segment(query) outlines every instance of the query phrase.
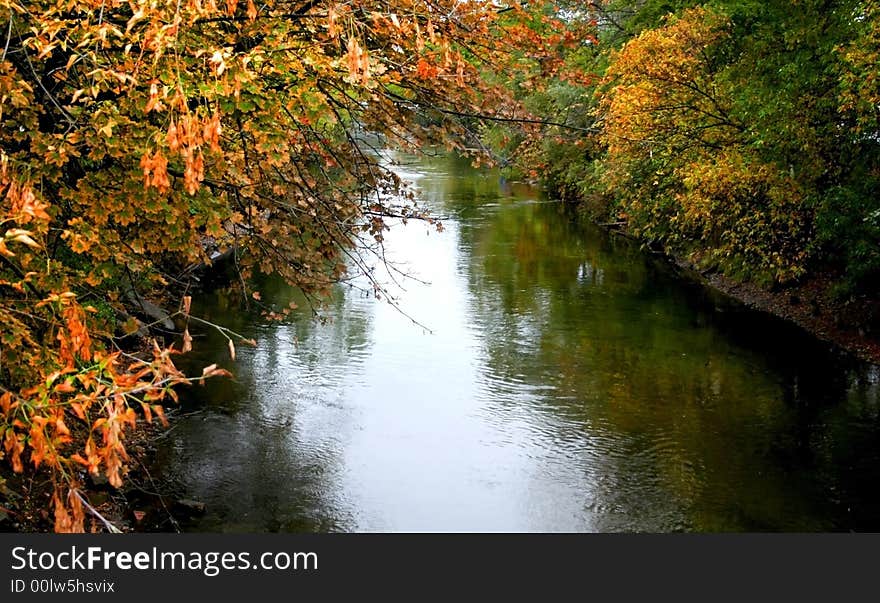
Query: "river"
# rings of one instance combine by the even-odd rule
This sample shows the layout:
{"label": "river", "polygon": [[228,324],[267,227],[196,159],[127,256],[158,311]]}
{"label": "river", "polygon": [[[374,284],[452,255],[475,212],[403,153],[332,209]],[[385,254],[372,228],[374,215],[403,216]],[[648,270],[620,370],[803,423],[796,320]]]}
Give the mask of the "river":
{"label": "river", "polygon": [[[404,531],[880,531],[880,369],[839,356],[789,324],[748,309],[700,286],[626,239],[574,219],[569,210],[526,185],[506,182],[496,172],[473,169],[467,161],[450,155],[422,158],[390,153],[399,173],[419,189],[424,204],[444,220],[442,234],[415,223],[392,229],[387,238],[389,256],[418,279],[400,278],[402,288],[392,287],[405,314],[351,287],[339,286],[326,311],[327,322],[315,321],[306,307],[280,322],[265,321],[254,308],[246,312],[223,288],[198,296],[192,312],[257,339],[257,347],[238,346],[236,363],[230,360],[224,339],[208,329],[197,334],[189,369],[217,362],[235,372],[235,380],[214,379],[187,391],[171,430],[161,436],[153,476],[172,486],[180,497],[205,502],[205,514],[180,523],[181,530],[217,532]],[[264,303],[285,306],[295,293],[269,280],[259,284]]]}

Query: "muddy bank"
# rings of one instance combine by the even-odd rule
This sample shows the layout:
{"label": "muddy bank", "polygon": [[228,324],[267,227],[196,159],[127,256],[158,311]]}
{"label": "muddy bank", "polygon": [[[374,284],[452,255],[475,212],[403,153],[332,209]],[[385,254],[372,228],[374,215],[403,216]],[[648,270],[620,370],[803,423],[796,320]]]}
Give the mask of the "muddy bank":
{"label": "muddy bank", "polygon": [[692,278],[754,309],[774,315],[797,325],[820,340],[861,360],[880,365],[880,320],[880,301],[864,295],[841,300],[834,293],[834,285],[841,280],[833,273],[822,273],[813,275],[798,284],[776,290],[753,283],[738,281],[715,272],[700,271],[693,263],[681,257],[667,256],[687,277]]}

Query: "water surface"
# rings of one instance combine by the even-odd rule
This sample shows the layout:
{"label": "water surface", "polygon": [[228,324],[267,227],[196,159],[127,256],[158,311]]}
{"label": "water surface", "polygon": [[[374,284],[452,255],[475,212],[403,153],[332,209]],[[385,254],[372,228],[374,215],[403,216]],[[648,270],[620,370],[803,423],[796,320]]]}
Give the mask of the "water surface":
{"label": "water surface", "polygon": [[[220,290],[198,297],[193,311],[258,340],[257,348],[238,347],[238,362],[230,363],[224,340],[208,330],[200,334],[190,367],[218,362],[235,372],[235,382],[215,380],[188,393],[179,420],[161,441],[157,473],[177,485],[180,495],[207,503],[207,514],[181,526],[196,531],[824,531],[880,529],[880,423],[878,416],[878,368],[838,357],[794,327],[746,309],[698,286],[628,241],[580,222],[537,190],[470,167],[467,161],[451,156],[418,159],[391,153],[400,174],[419,188],[423,202],[445,221],[440,235],[419,224],[393,229],[388,238],[388,255],[420,280],[400,279],[401,288],[392,288],[409,317],[355,288],[340,287],[328,308],[326,325],[300,309],[282,323],[268,323]],[[260,282],[263,301],[283,308],[295,294],[276,283]]]}

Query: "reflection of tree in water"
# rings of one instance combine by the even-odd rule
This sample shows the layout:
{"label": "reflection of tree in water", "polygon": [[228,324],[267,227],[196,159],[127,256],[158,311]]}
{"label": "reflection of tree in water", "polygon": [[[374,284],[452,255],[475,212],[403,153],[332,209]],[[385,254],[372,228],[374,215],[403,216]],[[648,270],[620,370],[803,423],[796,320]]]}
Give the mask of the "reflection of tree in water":
{"label": "reflection of tree in water", "polygon": [[[848,472],[839,463],[851,461],[859,452],[876,461],[876,420],[864,434],[840,429],[862,413],[860,406],[877,404],[846,388],[852,377],[813,345],[801,350],[803,338],[774,323],[763,333],[746,324],[757,317],[728,308],[731,317],[715,313],[711,300],[668,279],[647,257],[626,241],[577,224],[555,204],[525,204],[514,199],[461,224],[461,249],[470,258],[466,270],[476,320],[482,326],[488,367],[500,380],[554,388],[541,401],[583,429],[569,437],[602,434],[594,445],[605,449],[585,451],[588,466],[596,466],[599,501],[591,500],[591,508],[609,512],[605,529],[620,529],[613,516],[641,517],[641,526],[706,530],[771,529],[810,530],[839,528],[827,500],[828,492],[839,492]],[[451,207],[458,216],[469,212],[465,179],[454,179]],[[875,510],[878,498],[875,486],[854,484],[845,495],[849,500],[869,496]],[[804,450],[798,458],[780,459],[781,451]],[[666,514],[670,524],[651,522],[652,513]],[[808,393],[794,386],[799,381],[809,381]]]}
{"label": "reflection of tree in water", "polygon": [[[482,345],[478,390],[493,420],[528,425],[520,432],[542,441],[527,452],[548,457],[527,464],[529,489],[553,488],[556,479],[576,478],[560,486],[560,503],[570,502],[566,487],[583,487],[583,516],[597,530],[757,530],[878,529],[878,379],[877,371],[848,367],[789,330],[679,282],[627,241],[578,224],[557,204],[545,203],[517,182],[501,195],[497,174],[470,171],[466,160],[440,157],[418,164],[426,205],[457,222],[458,269],[469,292],[469,325]],[[342,401],[349,383],[358,381],[361,360],[372,339],[370,301],[354,291],[334,296],[327,313],[335,322],[321,326],[302,310],[284,324],[266,323],[238,307],[238,300],[219,293],[196,298],[194,312],[261,341],[259,349],[239,348],[235,383],[213,380],[198,391],[198,407],[206,411],[175,426],[164,462],[188,489],[188,495],[209,502],[209,514],[200,529],[297,530],[352,529],[357,510],[340,498],[341,451],[356,420]],[[192,369],[215,362],[230,367],[225,339],[206,329],[198,334]],[[257,285],[267,303],[286,304],[292,293],[268,281]]]}
{"label": "reflection of tree in water", "polygon": [[[214,361],[229,366],[236,376],[234,381],[210,380],[185,403],[188,409],[196,404],[204,412],[176,423],[158,464],[186,489],[187,496],[207,502],[208,516],[198,524],[198,529],[212,531],[332,531],[350,528],[353,522],[344,502],[339,500],[335,483],[341,470],[339,452],[351,421],[337,399],[343,393],[342,371],[328,372],[326,367],[347,366],[353,374],[369,341],[369,317],[366,310],[339,290],[331,301],[326,313],[334,318],[324,325],[314,320],[308,310],[294,312],[284,324],[262,322],[256,311],[244,312],[226,292],[220,291],[197,298],[199,315],[261,341],[258,349],[239,347],[235,364],[230,363],[225,339],[214,331],[201,329],[193,357],[188,362],[194,368]],[[296,295],[276,282],[264,282],[259,285],[264,300],[277,300],[282,305]]]}

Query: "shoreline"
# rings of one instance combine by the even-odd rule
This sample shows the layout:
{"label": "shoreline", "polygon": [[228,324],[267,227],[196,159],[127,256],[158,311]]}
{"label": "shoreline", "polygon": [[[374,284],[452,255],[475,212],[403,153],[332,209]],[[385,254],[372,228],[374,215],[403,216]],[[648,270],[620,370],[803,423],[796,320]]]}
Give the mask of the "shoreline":
{"label": "shoreline", "polygon": [[880,300],[871,300],[864,296],[854,300],[844,301],[835,299],[831,292],[834,281],[828,273],[812,275],[801,283],[775,291],[767,287],[750,282],[739,281],[716,272],[700,270],[694,263],[682,257],[663,252],[664,257],[679,270],[702,285],[729,297],[750,309],[774,316],[798,327],[814,338],[861,362],[880,366],[880,339],[869,335],[869,324],[871,315],[877,316]]}
{"label": "shoreline", "polygon": [[[682,276],[742,304],[748,308],[783,320],[801,329],[810,336],[855,360],[880,367],[880,298],[871,298],[865,295],[854,296],[847,300],[837,299],[832,292],[834,285],[840,282],[839,274],[818,272],[810,275],[797,284],[782,286],[778,289],[735,279],[713,270],[700,269],[696,263],[667,249],[662,248],[654,251],[658,258],[672,266]],[[610,234],[623,237],[639,245],[645,242],[626,231],[625,223],[604,223],[587,214],[580,214],[583,218]]]}

